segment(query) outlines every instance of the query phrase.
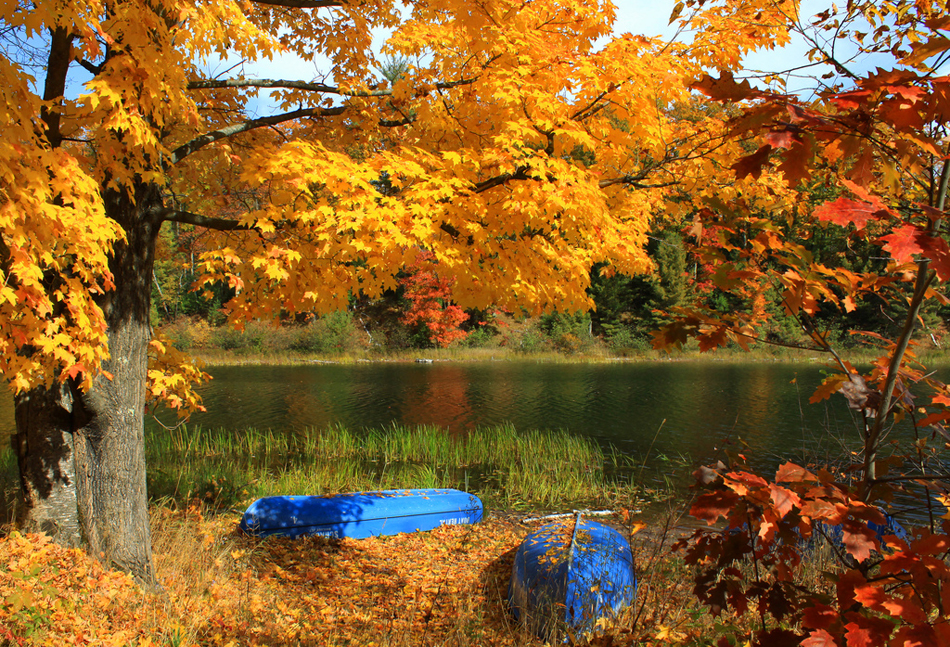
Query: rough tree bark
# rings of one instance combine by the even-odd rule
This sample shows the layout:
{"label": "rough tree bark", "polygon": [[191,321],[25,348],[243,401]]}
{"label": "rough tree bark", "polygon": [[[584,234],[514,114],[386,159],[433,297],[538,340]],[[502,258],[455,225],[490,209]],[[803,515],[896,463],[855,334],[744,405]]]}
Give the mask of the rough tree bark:
{"label": "rough tree bark", "polygon": [[74,544],[82,540],[91,554],[108,565],[132,573],[142,584],[154,585],[147,499],[144,430],[148,346],[151,336],[149,316],[152,271],[156,239],[161,223],[161,195],[156,186],[140,184],[131,196],[107,190],[104,194],[107,214],[124,228],[126,240],[116,246],[110,265],[116,287],[99,301],[107,321],[110,359],[102,365],[105,372],[97,378],[92,389],[84,393],[67,384],[50,391],[35,389],[16,401],[17,433],[14,440],[18,451],[24,507],[21,522],[26,529],[50,531],[58,543]]}
{"label": "rough tree bark", "polygon": [[19,466],[21,497],[17,512],[18,524],[25,532],[44,532],[60,544],[71,547],[79,545],[80,541],[74,461],[73,418],[74,399],[72,390],[68,384],[61,384],[52,389],[37,388],[15,398],[15,412],[16,432],[12,439]]}

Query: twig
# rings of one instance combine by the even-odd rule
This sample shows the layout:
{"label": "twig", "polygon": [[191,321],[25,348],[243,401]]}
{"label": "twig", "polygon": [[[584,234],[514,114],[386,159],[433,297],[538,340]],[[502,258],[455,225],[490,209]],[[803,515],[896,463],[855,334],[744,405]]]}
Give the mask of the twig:
{"label": "twig", "polygon": [[[607,516],[615,514],[615,511],[611,510],[589,511],[591,510],[575,510],[570,513],[561,513],[548,515],[537,517],[531,517],[522,519],[522,523],[526,523],[538,521],[549,520],[571,517],[580,514],[587,516]],[[633,510],[632,513],[639,514],[641,510]]]}

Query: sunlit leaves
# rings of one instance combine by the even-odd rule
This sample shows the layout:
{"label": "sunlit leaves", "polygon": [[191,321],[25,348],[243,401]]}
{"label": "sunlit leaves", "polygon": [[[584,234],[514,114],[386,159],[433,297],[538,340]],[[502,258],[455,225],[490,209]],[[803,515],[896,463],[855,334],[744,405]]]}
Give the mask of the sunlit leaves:
{"label": "sunlit leaves", "polygon": [[396,635],[415,644],[450,641],[463,632],[473,645],[524,645],[525,635],[512,630],[502,590],[510,576],[510,555],[522,537],[510,524],[496,522],[365,540],[261,541],[233,534],[235,521],[227,515],[205,518],[195,505],[184,511],[156,510],[153,518],[156,535],[156,573],[164,590],[155,596],[139,588],[127,574],[106,571],[84,552],[57,546],[43,536],[11,534],[0,539],[0,640],[33,645],[155,645],[210,646],[307,643],[319,644],[384,642]]}
{"label": "sunlit leaves", "polygon": [[203,371],[201,363],[192,360],[174,347],[168,339],[156,338],[149,343],[149,367],[147,375],[147,388],[151,400],[178,412],[183,417],[195,411],[204,411],[200,396],[194,391],[195,387],[210,379],[210,375]]}
{"label": "sunlit leaves", "polygon": [[420,324],[425,327],[430,341],[440,347],[445,347],[466,337],[467,333],[458,327],[470,316],[456,305],[449,303],[451,294],[451,282],[438,274],[438,267],[434,262],[431,253],[426,252],[419,255],[411,266],[406,270],[407,274],[400,282],[404,289],[404,298],[409,301],[409,307],[401,318],[402,322],[410,326]]}
{"label": "sunlit leaves", "polygon": [[[133,640],[142,645],[153,645],[151,634],[155,627],[145,628],[140,611],[143,600],[143,592],[127,574],[108,570],[79,549],[69,549],[57,545],[44,535],[24,535],[14,532],[0,540],[0,563],[5,564],[0,573],[0,638],[13,644],[82,644],[121,645]],[[158,623],[166,625],[169,635],[182,625],[157,606],[151,612]]]}

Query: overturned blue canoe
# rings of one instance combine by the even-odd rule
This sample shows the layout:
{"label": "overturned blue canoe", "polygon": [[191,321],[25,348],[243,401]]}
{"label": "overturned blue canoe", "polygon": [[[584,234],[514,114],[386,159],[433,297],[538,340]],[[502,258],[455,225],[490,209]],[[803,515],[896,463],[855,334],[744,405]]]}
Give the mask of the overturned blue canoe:
{"label": "overturned blue canoe", "polygon": [[552,523],[529,535],[516,551],[509,589],[509,603],[515,616],[542,638],[551,639],[566,632],[580,633],[594,630],[597,619],[614,617],[635,600],[637,584],[630,544],[619,532],[607,526],[585,519],[579,515],[574,519]]}
{"label": "overturned blue canoe", "polygon": [[483,506],[477,496],[454,489],[408,489],[353,493],[328,496],[272,496],[259,499],[250,505],[242,517],[240,527],[246,533],[258,536],[279,535],[293,538],[308,535],[358,538],[430,530],[443,525],[470,524],[482,520]]}
{"label": "overturned blue canoe", "polygon": [[[878,508],[885,518],[883,524],[872,521],[857,520],[857,524],[865,524],[873,532],[876,539],[883,549],[886,537],[892,535],[903,541],[909,541],[911,538],[908,532],[896,518],[882,509]],[[844,550],[843,525],[828,525],[818,521],[814,525],[813,539],[808,545],[814,545],[817,537],[823,539],[831,544],[836,550]]]}

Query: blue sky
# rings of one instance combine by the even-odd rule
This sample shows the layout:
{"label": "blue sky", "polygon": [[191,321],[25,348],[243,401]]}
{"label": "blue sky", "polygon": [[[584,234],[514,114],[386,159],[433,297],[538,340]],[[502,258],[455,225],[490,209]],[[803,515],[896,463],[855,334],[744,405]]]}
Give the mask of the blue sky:
{"label": "blue sky", "polygon": [[[617,7],[616,34],[630,33],[671,38],[676,30],[669,24],[669,18],[677,0],[615,0]],[[291,56],[281,56],[271,62],[263,62],[243,68],[244,75],[255,78],[273,78],[318,79],[333,82],[327,75],[330,68],[329,62],[325,60],[306,62]],[[801,41],[780,50],[758,52],[748,58],[746,67],[757,70],[781,70],[791,66],[795,61],[804,62],[806,47]],[[258,115],[267,114],[275,109],[262,92],[260,98],[250,106]],[[811,15],[828,4],[815,0],[805,0],[803,14]],[[222,64],[211,73],[227,70],[228,65]],[[385,39],[385,33],[379,33],[379,45]],[[797,90],[792,83],[788,89]]]}
{"label": "blue sky", "polygon": [[[237,60],[208,65],[206,72],[212,75],[233,76],[244,75],[251,78],[276,78],[333,81],[329,75],[330,63],[325,59],[317,59],[311,63],[285,54],[272,61],[264,61],[249,65],[236,65]],[[677,0],[615,0],[617,7],[616,34],[630,33],[671,38],[676,30],[667,22]],[[776,71],[785,69],[804,62],[806,46],[800,41],[780,50],[756,52],[746,60],[747,69]],[[269,99],[269,93],[261,92],[260,97],[251,100],[249,107],[252,117],[275,113],[276,107]],[[82,92],[82,83],[88,79],[88,73],[73,65],[68,94],[75,95]],[[809,17],[829,5],[828,0],[804,0],[802,13]],[[789,91],[797,91],[805,87],[804,82],[789,82]],[[380,31],[377,46],[381,46],[387,34]]]}

